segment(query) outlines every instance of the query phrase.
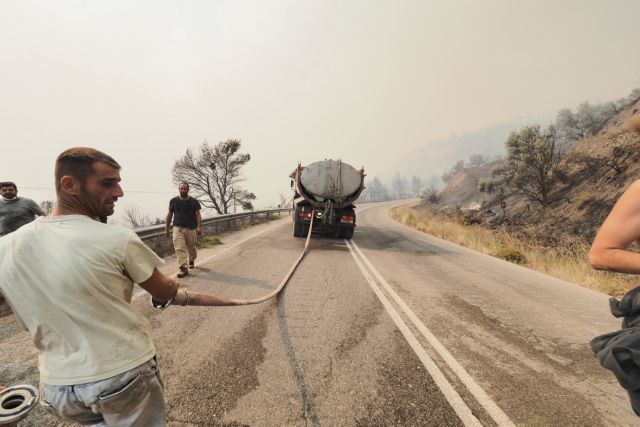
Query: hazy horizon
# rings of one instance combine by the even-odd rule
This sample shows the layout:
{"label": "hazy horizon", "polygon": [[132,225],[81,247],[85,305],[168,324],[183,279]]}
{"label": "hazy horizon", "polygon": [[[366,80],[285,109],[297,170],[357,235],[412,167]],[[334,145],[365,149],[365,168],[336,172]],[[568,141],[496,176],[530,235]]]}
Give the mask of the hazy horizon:
{"label": "hazy horizon", "polygon": [[[196,149],[205,139],[213,144],[230,138],[242,140],[242,152],[251,154],[252,159],[244,169],[245,188],[257,194],[256,209],[279,203],[279,194],[290,194],[288,175],[299,162],[305,164],[326,158],[338,158],[387,181],[396,172],[428,178],[449,168],[450,157],[498,149],[500,144],[487,130],[505,128],[529,121],[551,120],[561,108],[575,109],[582,101],[596,103],[620,99],[640,85],[640,58],[635,53],[640,31],[635,21],[640,14],[640,2],[616,1],[416,1],[392,2],[355,0],[350,2],[244,1],[139,1],[77,2],[0,1],[0,46],[2,50],[0,120],[0,146],[5,157],[0,179],[16,181],[20,195],[39,201],[53,198],[53,161],[66,148],[83,144],[110,153],[121,164],[125,197],[117,203],[116,216],[132,204],[153,218],[164,216],[169,198],[178,193],[171,179],[172,163],[189,148]],[[424,152],[424,166],[400,167]]]}

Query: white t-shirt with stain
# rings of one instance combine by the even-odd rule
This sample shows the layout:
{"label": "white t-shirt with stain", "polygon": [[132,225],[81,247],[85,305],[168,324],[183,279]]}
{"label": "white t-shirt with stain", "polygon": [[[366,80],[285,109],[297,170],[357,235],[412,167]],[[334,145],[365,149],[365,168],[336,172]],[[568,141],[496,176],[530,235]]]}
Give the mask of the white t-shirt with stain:
{"label": "white t-shirt with stain", "polygon": [[163,261],[131,230],[98,222],[82,215],[68,215],[55,217],[41,218],[0,239],[0,289],[16,315],[28,330],[39,353],[39,366],[41,382],[57,385],[70,385],[96,381],[120,374],[149,360],[155,353],[149,321],[130,305],[134,283],[144,282]]}

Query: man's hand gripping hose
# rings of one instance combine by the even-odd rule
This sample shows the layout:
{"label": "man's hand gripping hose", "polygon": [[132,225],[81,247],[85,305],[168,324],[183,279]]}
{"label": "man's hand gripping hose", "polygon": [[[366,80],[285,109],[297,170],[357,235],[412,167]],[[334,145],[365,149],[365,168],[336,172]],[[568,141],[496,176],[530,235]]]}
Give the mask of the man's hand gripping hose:
{"label": "man's hand gripping hose", "polygon": [[305,243],[303,252],[289,270],[277,288],[265,296],[253,299],[232,299],[201,293],[188,291],[184,289],[179,289],[173,298],[166,302],[162,302],[150,297],[151,304],[154,308],[163,309],[171,305],[179,305],[184,306],[188,305],[197,306],[233,306],[259,304],[279,294],[286,285],[304,257],[309,251],[310,236],[311,236],[315,214],[315,209],[312,213],[308,234]]}

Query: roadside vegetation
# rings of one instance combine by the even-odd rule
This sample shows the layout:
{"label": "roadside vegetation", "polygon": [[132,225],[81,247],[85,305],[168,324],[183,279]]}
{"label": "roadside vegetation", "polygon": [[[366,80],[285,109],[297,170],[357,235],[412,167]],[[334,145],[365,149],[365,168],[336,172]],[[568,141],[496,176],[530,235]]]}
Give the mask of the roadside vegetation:
{"label": "roadside vegetation", "polygon": [[489,229],[479,224],[475,224],[464,215],[454,216],[435,213],[427,208],[417,207],[399,207],[391,210],[391,217],[404,224],[431,235],[489,255],[498,257],[553,276],[614,296],[620,296],[637,285],[637,278],[627,275],[593,270],[587,262],[587,255],[590,245],[582,238],[564,238],[554,246],[543,245],[535,235],[541,231],[533,229],[527,230],[526,239],[511,232],[505,228]]}
{"label": "roadside vegetation", "polygon": [[587,254],[598,229],[624,190],[640,176],[640,89],[634,89],[627,97],[600,104],[581,103],[575,110],[565,109],[559,111],[555,120],[550,125],[529,124],[510,134],[505,142],[504,156],[492,161],[481,155],[472,155],[467,162],[460,160],[441,176],[445,189],[427,188],[420,195],[420,206],[411,208],[405,207],[393,210],[392,215],[396,220],[429,234],[514,263],[614,296],[620,296],[637,285],[637,276],[593,270],[588,263]]}
{"label": "roadside vegetation", "polygon": [[196,245],[198,249],[204,249],[212,247],[223,244],[223,243],[218,236],[213,235],[209,235],[207,236],[202,236],[198,238]]}

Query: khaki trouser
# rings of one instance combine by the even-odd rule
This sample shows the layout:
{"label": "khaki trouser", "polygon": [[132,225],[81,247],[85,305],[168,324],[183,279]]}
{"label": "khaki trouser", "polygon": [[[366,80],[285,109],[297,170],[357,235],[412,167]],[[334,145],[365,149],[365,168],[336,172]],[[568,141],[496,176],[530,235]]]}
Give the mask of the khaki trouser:
{"label": "khaki trouser", "polygon": [[173,242],[176,253],[179,269],[183,270],[188,268],[189,261],[194,262],[197,255],[196,245],[197,239],[197,234],[195,229],[191,229],[184,227],[179,227],[173,226]]}

